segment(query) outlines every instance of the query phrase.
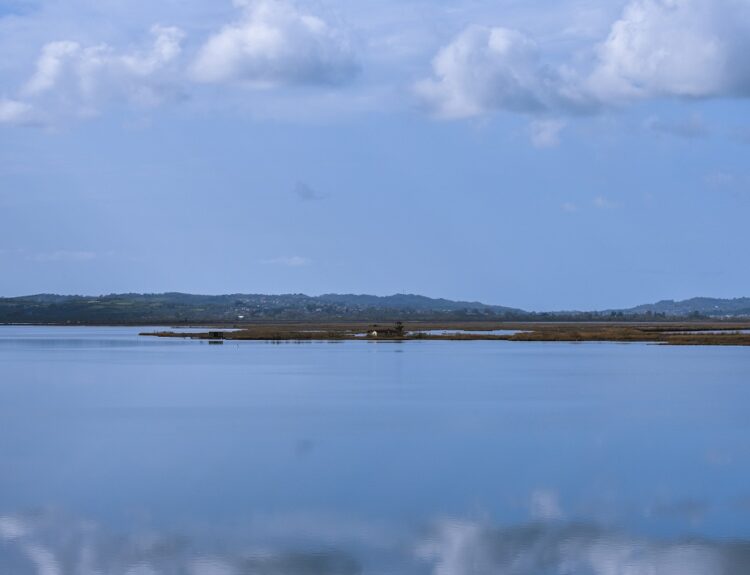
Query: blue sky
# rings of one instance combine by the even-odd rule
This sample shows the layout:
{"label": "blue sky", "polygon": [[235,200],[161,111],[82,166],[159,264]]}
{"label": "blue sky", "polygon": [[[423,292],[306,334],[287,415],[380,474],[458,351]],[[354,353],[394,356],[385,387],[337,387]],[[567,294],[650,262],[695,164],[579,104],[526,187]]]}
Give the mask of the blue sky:
{"label": "blue sky", "polygon": [[750,270],[744,263],[750,190],[750,59],[750,4],[741,0],[496,1],[168,0],[157,2],[110,0],[0,1],[0,296],[45,292],[94,294],[125,291],[418,293],[543,310],[622,307],[664,298],[749,295]]}

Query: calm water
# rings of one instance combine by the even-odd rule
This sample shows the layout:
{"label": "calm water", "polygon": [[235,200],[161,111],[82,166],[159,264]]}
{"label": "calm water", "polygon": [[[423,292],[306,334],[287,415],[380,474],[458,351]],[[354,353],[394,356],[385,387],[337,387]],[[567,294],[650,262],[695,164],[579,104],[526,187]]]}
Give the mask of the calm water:
{"label": "calm water", "polygon": [[683,334],[750,334],[750,329],[732,329],[728,330],[696,330],[680,331],[672,332],[670,333]]}
{"label": "calm water", "polygon": [[508,330],[504,329],[490,330],[474,330],[438,329],[436,330],[424,330],[412,333],[422,333],[428,335],[438,335],[461,334],[495,335],[514,335],[520,333],[522,330]]}
{"label": "calm water", "polygon": [[453,575],[517,574],[552,575],[750,574],[750,348],[430,341],[278,344],[247,342],[211,346],[201,342],[139,338],[135,328],[54,328],[0,327],[0,575],[355,575],[359,573]]}

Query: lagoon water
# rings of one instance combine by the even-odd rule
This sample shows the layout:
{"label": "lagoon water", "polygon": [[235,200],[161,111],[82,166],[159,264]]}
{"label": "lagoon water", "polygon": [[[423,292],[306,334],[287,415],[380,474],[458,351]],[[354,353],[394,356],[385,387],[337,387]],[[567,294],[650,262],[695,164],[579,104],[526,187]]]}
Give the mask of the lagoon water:
{"label": "lagoon water", "polygon": [[0,573],[12,575],[354,575],[358,573],[460,575],[671,575],[750,574],[750,348],[469,341],[294,343],[238,342],[212,346],[196,341],[138,337],[139,328],[20,327],[0,327]]}
{"label": "lagoon water", "polygon": [[514,335],[520,333],[522,330],[509,330],[505,329],[485,330],[473,330],[441,329],[437,329],[433,330],[424,330],[412,333],[420,333],[428,335],[459,335],[463,334],[488,335]]}

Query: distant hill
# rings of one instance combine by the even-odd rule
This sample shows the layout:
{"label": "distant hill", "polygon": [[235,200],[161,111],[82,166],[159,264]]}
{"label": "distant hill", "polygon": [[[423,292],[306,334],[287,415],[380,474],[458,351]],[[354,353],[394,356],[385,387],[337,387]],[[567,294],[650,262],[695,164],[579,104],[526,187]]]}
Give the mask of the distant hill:
{"label": "distant hill", "polygon": [[683,317],[693,315],[700,315],[710,317],[729,317],[750,316],[750,298],[721,299],[715,298],[699,297],[681,301],[665,300],[652,304],[641,305],[627,310],[621,310],[626,314],[640,314],[649,313]]}
{"label": "distant hill", "polygon": [[269,295],[255,294],[197,295],[173,292],[160,294],[114,294],[99,296],[74,296],[46,294],[0,299],[0,323],[57,324],[193,324],[292,321],[388,321],[392,320],[429,321],[603,321],[607,320],[628,321],[691,318],[730,318],[750,317],[750,298],[727,299],[697,298],[678,302],[667,300],[623,310],[579,312],[528,312],[520,309],[474,302],[439,299],[410,294],[383,296],[344,294],[328,294],[317,296],[298,294]]}
{"label": "distant hill", "polygon": [[522,312],[522,310],[499,306],[485,304],[478,302],[455,301],[451,300],[430,298],[425,296],[409,294],[398,294],[390,296],[356,295],[350,294],[326,294],[313,299],[359,308],[380,308],[439,311],[443,312],[467,310],[484,310],[498,312]]}
{"label": "distant hill", "polygon": [[158,294],[115,294],[100,296],[66,296],[43,294],[12,298],[0,298],[0,323],[86,323],[133,324],[158,323],[233,323],[245,321],[323,321],[417,319],[457,320],[486,319],[512,319],[527,315],[522,310],[473,302],[463,302],[406,294],[387,296],[329,294],[315,297],[302,294],[268,295],[256,294],[238,294],[211,296],[177,293]]}

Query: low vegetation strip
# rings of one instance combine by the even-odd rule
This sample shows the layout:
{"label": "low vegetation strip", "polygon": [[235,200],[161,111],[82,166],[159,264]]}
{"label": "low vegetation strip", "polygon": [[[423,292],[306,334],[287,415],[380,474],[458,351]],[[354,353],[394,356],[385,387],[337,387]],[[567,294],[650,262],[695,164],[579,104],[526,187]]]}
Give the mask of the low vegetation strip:
{"label": "low vegetation strip", "polygon": [[[176,331],[165,331],[141,334],[162,337],[175,337],[217,341],[261,340],[274,341],[325,341],[348,340],[371,341],[446,340],[492,340],[518,342],[635,342],[675,345],[705,345],[750,346],[750,323],[720,323],[698,322],[626,324],[620,323],[591,323],[583,322],[559,324],[478,322],[450,323],[415,323],[369,324],[356,323],[334,324],[272,324],[254,325],[231,331],[209,331],[197,333],[188,333]],[[511,332],[503,335],[492,333],[499,330]]]}

